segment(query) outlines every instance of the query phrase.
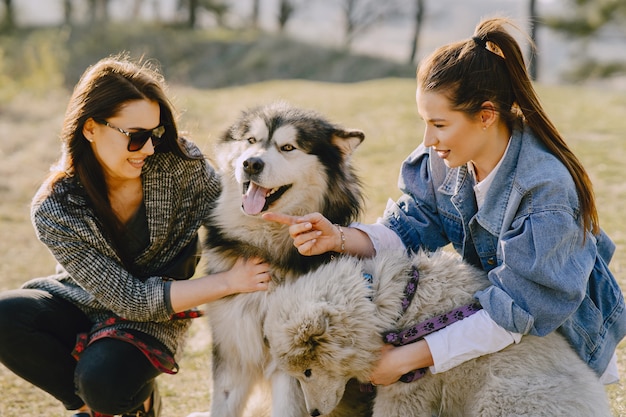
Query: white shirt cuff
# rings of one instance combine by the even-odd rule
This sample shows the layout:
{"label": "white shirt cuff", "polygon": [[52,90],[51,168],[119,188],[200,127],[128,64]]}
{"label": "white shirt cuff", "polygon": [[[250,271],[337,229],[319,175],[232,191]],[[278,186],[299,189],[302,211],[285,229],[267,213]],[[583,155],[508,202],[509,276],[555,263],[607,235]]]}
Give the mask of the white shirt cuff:
{"label": "white shirt cuff", "polygon": [[495,323],[485,310],[481,310],[466,318],[429,335],[424,338],[428,345],[435,365],[429,368],[432,373],[444,372],[468,360],[499,351],[513,343],[519,343],[522,335],[517,333],[509,332]]}
{"label": "white shirt cuff", "polygon": [[377,223],[371,224],[364,224],[356,222],[350,224],[350,227],[360,230],[367,234],[372,242],[374,248],[377,254],[382,250],[391,249],[406,248],[398,235],[393,231],[380,222],[381,218]]}
{"label": "white shirt cuff", "polygon": [[620,379],[620,376],[617,361],[617,357],[616,353],[614,353],[604,373],[600,378],[600,380],[603,384],[607,385],[611,384],[618,383]]}

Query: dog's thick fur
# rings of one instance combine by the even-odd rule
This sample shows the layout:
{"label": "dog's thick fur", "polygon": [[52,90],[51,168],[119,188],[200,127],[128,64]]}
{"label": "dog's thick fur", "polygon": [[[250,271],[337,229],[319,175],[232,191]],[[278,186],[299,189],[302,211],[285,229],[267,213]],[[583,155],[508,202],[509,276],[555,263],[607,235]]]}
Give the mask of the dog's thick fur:
{"label": "dog's thick fur", "polygon": [[[233,266],[238,257],[259,256],[272,265],[272,284],[269,291],[234,295],[211,303],[207,307],[212,334],[213,351],[212,364],[213,390],[210,416],[215,417],[241,417],[252,390],[259,384],[271,385],[272,417],[300,417],[308,415],[297,380],[267,368],[269,353],[264,337],[262,325],[266,310],[271,303],[281,301],[270,296],[275,288],[330,260],[330,255],[307,257],[298,253],[288,232],[288,226],[264,220],[260,217],[266,210],[295,216],[318,211],[335,223],[346,224],[356,220],[363,206],[360,183],[350,163],[352,153],[365,137],[361,131],[344,129],[332,123],[316,112],[295,108],[283,102],[279,102],[245,111],[223,136],[216,147],[218,169],[222,177],[223,189],[215,207],[212,222],[208,230],[203,258],[208,266],[207,273],[223,271]],[[370,403],[356,388],[355,393],[366,412],[355,411],[352,416],[371,415]],[[341,416],[341,406],[336,415]]]}
{"label": "dog's thick fur", "polygon": [[[341,397],[347,381],[353,378],[366,383],[383,346],[381,333],[404,328],[473,301],[472,293],[488,285],[485,274],[463,262],[457,255],[446,251],[439,251],[432,254],[419,253],[410,258],[403,253],[381,253],[369,261],[344,257],[278,289],[272,296],[281,299],[281,303],[272,303],[267,314],[264,328],[276,366],[300,381],[310,415],[326,415],[331,412]],[[514,344],[499,352],[468,361],[446,372],[426,375],[412,383],[399,382],[377,389],[374,407],[374,417],[430,417],[434,415],[466,417],[515,416],[577,416],[611,416],[604,388],[594,373],[577,355],[562,336],[555,332],[543,337],[525,336],[519,344]],[[406,313],[401,313],[401,299],[413,265],[419,270],[420,278],[416,294]],[[363,271],[374,276],[373,284],[369,286],[362,276]]]}

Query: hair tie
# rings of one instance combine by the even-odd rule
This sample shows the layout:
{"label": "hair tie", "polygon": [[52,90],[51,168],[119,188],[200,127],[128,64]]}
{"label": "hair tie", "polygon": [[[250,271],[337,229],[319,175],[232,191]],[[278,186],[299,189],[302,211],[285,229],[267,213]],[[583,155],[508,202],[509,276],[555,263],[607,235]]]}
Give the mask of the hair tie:
{"label": "hair tie", "polygon": [[474,36],[472,39],[477,45],[483,48],[485,48],[487,47],[487,43],[486,39]]}

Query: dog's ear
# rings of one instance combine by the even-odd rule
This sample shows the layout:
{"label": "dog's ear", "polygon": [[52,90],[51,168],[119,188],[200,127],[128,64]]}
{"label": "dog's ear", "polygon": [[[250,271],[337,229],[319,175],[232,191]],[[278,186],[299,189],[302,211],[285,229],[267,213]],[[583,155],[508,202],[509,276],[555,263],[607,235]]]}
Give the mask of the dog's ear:
{"label": "dog's ear", "polygon": [[349,157],[357,147],[361,144],[365,137],[363,131],[356,129],[336,129],[333,134],[332,141],[331,139],[332,144],[339,148],[344,158],[345,159]]}
{"label": "dog's ear", "polygon": [[294,333],[294,341],[296,345],[313,347],[318,344],[318,340],[326,334],[330,321],[330,315],[326,308],[327,306],[318,304],[315,308],[309,310],[300,322],[298,327]]}

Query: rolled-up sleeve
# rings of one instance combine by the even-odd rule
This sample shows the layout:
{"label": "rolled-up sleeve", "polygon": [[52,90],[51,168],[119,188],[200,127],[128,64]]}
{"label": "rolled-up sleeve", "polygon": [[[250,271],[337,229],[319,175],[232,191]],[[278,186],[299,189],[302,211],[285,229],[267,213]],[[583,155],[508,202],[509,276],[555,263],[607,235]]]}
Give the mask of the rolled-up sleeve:
{"label": "rolled-up sleeve", "polygon": [[595,239],[588,234],[585,240],[582,228],[575,217],[566,210],[547,209],[516,220],[508,231],[504,233],[501,239],[501,264],[489,272],[489,278],[493,285],[477,293],[477,297],[484,308],[499,325],[512,332],[542,336],[554,331],[577,309],[585,296],[588,278],[594,265],[596,254]]}

